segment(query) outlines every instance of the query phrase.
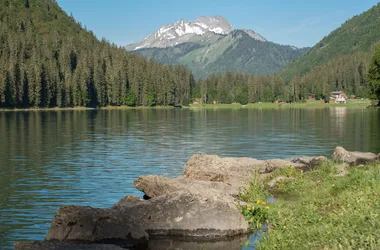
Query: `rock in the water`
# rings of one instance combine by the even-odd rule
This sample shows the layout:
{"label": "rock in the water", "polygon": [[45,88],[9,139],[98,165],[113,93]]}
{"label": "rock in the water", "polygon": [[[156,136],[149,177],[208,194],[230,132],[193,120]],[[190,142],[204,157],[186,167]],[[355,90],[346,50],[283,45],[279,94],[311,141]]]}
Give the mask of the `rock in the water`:
{"label": "rock in the water", "polygon": [[295,179],[291,177],[282,176],[278,176],[267,183],[268,187],[272,188],[275,187],[276,184],[281,181],[292,181]]}
{"label": "rock in the water", "polygon": [[187,179],[208,181],[221,182],[227,183],[234,186],[241,186],[245,184],[245,182],[249,181],[255,169],[255,166],[259,166],[263,165],[263,161],[255,159],[247,158],[222,158],[215,155],[210,155],[201,154],[197,155],[194,155],[189,159],[184,168],[183,176]]}
{"label": "rock in the water", "polygon": [[133,217],[125,216],[117,209],[97,209],[89,207],[69,206],[63,206],[57,212],[46,237],[46,240],[51,241],[76,242],[89,243],[110,243],[115,242],[127,246],[134,246],[146,242],[148,239],[148,235],[141,225],[134,220]]}
{"label": "rock in the water", "polygon": [[15,242],[14,246],[14,250],[126,250],[128,249],[124,248],[114,245],[102,244],[75,244],[60,242],[38,241],[27,241],[23,242]]}
{"label": "rock in the water", "polygon": [[220,199],[220,197],[214,196],[207,197],[191,193],[187,191],[179,191],[173,193],[156,197],[144,202],[128,206],[123,206],[118,208],[125,217],[130,217],[137,221],[140,221],[142,227],[148,232],[150,236],[183,236],[187,237],[216,238],[239,235],[249,233],[249,226],[242,215],[238,208],[231,207],[231,204]]}
{"label": "rock in the water", "polygon": [[188,161],[185,166],[183,175],[185,179],[221,182],[227,183],[235,187],[241,187],[246,185],[256,171],[260,174],[266,174],[271,173],[278,169],[289,167],[305,170],[305,171],[318,166],[323,161],[327,160],[327,158],[323,156],[315,157],[305,157],[289,159],[258,160],[251,158],[222,158],[215,155],[206,155],[203,154],[199,155],[193,155]]}
{"label": "rock in the water", "polygon": [[221,200],[225,198],[231,199],[232,197],[236,197],[239,193],[239,189],[230,185],[224,183],[218,182],[205,181],[191,180],[185,179],[181,177],[173,179],[166,178],[162,176],[152,175],[147,176],[142,176],[135,180],[134,184],[137,189],[145,193],[145,195],[151,198],[156,197],[163,195],[167,195],[179,191],[186,191],[193,194],[197,194],[203,197],[209,197],[218,196]]}
{"label": "rock in the water", "polygon": [[374,162],[379,160],[379,156],[373,153],[367,152],[354,152],[356,151],[351,152],[346,150],[342,147],[336,147],[335,151],[334,151],[332,156],[334,161],[337,161],[349,163],[351,165],[358,165],[365,164],[370,162]]}
{"label": "rock in the water", "polygon": [[51,227],[45,240],[54,241],[96,243],[107,243],[128,246],[132,246],[142,242],[148,239],[148,234],[154,236],[172,236],[189,237],[212,238],[220,238],[246,234],[250,232],[248,224],[237,207],[232,206],[232,203],[227,201],[219,196],[203,196],[191,193],[187,191],[180,191],[169,194],[159,196],[146,201],[134,203],[128,203],[109,209],[98,209],[87,207],[66,206],[60,208],[52,222]]}
{"label": "rock in the water", "polygon": [[117,208],[121,206],[128,205],[137,204],[141,202],[145,202],[143,200],[137,197],[131,196],[127,196],[122,199],[116,204],[111,208]]}

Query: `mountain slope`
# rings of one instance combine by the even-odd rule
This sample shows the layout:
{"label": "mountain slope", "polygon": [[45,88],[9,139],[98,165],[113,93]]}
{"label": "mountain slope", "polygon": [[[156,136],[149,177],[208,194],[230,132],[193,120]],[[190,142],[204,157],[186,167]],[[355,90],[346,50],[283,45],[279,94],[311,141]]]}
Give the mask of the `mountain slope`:
{"label": "mountain slope", "polygon": [[342,24],[340,28],[336,29],[314,46],[306,55],[291,63],[281,72],[281,75],[288,79],[297,74],[303,75],[308,72],[314,69],[318,66],[326,63],[341,56],[363,51],[363,52],[367,52],[373,44],[380,40],[380,3],[360,15],[354,17]]}
{"label": "mountain slope", "polygon": [[308,49],[300,49],[290,46],[279,45],[265,40],[251,37],[257,34],[252,31],[242,30],[235,30],[226,35],[218,37],[213,36],[207,39],[207,43],[190,42],[167,48],[153,48],[137,50],[136,52],[150,59],[152,59],[164,64],[178,64],[188,66],[197,78],[209,75],[213,73],[230,71],[254,74],[272,74],[277,72],[292,60],[305,54]]}
{"label": "mountain slope", "polygon": [[300,49],[290,46],[285,46],[269,42],[265,38],[253,31],[245,29],[241,30],[235,30],[231,24],[223,17],[217,16],[215,17],[200,17],[194,21],[188,22],[181,20],[172,24],[164,26],[149,36],[139,43],[126,46],[127,50],[133,51],[155,61],[165,64],[176,64],[188,66],[193,71],[196,78],[204,77],[213,73],[230,71],[254,74],[272,74],[277,72],[291,61],[296,58],[305,54],[308,48]]}
{"label": "mountain slope", "polygon": [[167,67],[154,62],[149,62],[143,57],[128,53],[123,49],[104,40],[100,41],[61,9],[55,0],[0,0],[0,107],[56,107],[126,105],[168,105],[185,104],[189,102],[194,81],[191,72],[182,66],[173,67]]}

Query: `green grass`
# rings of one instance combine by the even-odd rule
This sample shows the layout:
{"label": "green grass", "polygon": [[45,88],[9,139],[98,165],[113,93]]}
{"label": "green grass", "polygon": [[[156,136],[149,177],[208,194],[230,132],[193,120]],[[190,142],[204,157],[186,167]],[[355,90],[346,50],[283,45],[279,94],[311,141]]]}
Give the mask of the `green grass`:
{"label": "green grass", "polygon": [[[359,168],[349,168],[348,173],[345,177],[337,177],[336,164],[328,162],[316,169],[305,173],[290,168],[280,170],[260,182],[254,181],[242,197],[245,201],[255,203],[259,197],[274,197],[276,202],[270,205],[266,221],[270,226],[262,241],[258,243],[258,249],[380,249],[380,163],[372,164]],[[293,181],[280,181],[272,190],[262,189],[265,182],[277,176],[283,176],[294,177]]]}
{"label": "green grass", "polygon": [[[189,106],[185,106],[182,108],[195,109],[269,109],[292,108],[317,108],[336,107],[359,108],[365,108],[371,105],[371,100],[349,100],[347,104],[333,104],[335,103],[325,104],[317,101],[304,103],[283,104],[273,103],[259,103],[249,104],[244,106],[240,104],[195,104],[197,105],[192,104]],[[40,108],[36,107],[26,108],[6,108],[0,109],[0,112],[5,111],[39,111],[66,110],[92,110],[93,108],[84,107],[80,107],[52,108]],[[106,106],[99,109],[157,109],[172,109],[174,106],[156,106],[152,107],[142,106],[135,107],[125,106]]]}
{"label": "green grass", "polygon": [[151,107],[147,106],[139,106],[135,107],[129,106],[109,106],[97,108],[93,108],[78,106],[76,107],[67,107],[61,108],[57,107],[47,108],[32,107],[28,108],[0,108],[0,112],[15,112],[36,111],[54,111],[75,110],[98,110],[96,109],[103,110],[134,110],[139,109],[137,110],[146,109],[174,109],[174,107],[172,106],[155,106]]}
{"label": "green grass", "polygon": [[365,108],[371,105],[371,100],[348,100],[347,104],[338,104],[332,103],[326,104],[321,101],[309,101],[305,103],[259,103],[249,104],[245,105],[237,104],[195,104],[188,106],[188,108],[195,109],[239,109],[243,108],[250,109],[269,109],[292,108],[317,108],[336,107],[359,108]]}

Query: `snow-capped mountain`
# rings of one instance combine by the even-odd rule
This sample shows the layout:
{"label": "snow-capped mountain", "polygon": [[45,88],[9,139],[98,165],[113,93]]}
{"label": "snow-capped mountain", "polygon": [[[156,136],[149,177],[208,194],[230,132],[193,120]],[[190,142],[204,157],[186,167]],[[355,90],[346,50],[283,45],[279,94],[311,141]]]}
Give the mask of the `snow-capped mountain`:
{"label": "snow-capped mountain", "polygon": [[203,17],[198,17],[195,21],[187,22],[182,19],[172,24],[166,25],[161,28],[149,36],[139,43],[133,44],[126,46],[127,50],[136,50],[144,48],[164,48],[173,46],[194,40],[206,38],[215,35],[221,36],[229,33],[234,30],[233,26],[224,18],[220,16],[210,17],[201,16]]}
{"label": "snow-capped mountain", "polygon": [[303,55],[307,52],[307,48],[301,49],[291,46],[280,45],[272,42],[268,42],[265,38],[252,30],[244,29],[236,29],[224,18],[220,16],[210,17],[202,16],[193,21],[188,22],[182,19],[172,24],[166,25],[150,35],[140,42],[126,46],[127,50],[166,65],[184,65],[190,68],[197,79],[207,76],[214,73],[223,73],[228,71],[235,72],[242,72],[252,74],[272,74],[276,73],[290,61]]}

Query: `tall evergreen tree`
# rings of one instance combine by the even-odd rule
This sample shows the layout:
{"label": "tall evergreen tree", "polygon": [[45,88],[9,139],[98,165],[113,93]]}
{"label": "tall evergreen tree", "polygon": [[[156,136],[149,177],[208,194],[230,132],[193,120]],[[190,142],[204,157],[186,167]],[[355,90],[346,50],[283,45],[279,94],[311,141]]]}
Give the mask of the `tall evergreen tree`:
{"label": "tall evergreen tree", "polygon": [[371,98],[379,100],[378,106],[380,106],[380,45],[378,45],[372,58],[370,66],[367,80],[370,87],[371,93]]}

